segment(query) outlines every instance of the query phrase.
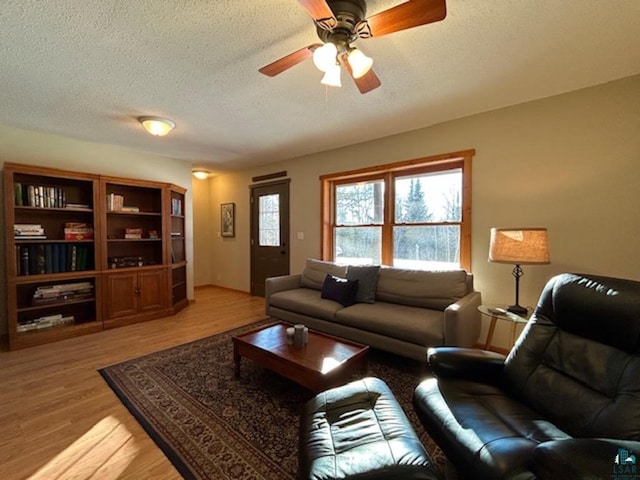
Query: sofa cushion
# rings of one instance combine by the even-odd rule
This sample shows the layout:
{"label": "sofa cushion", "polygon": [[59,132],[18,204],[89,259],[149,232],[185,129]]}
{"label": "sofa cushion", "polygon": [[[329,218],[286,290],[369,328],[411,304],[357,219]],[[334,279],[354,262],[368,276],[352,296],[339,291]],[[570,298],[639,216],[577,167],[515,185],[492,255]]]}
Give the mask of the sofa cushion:
{"label": "sofa cushion", "polygon": [[379,273],[376,300],[406,305],[443,310],[467,294],[467,273],[463,270],[441,271],[422,271],[393,268],[381,268]]}
{"label": "sofa cushion", "polygon": [[378,266],[359,266],[351,265],[347,267],[346,278],[350,280],[357,280],[359,283],[355,301],[359,303],[375,303],[375,298],[380,267]]}
{"label": "sofa cushion", "polygon": [[356,300],[356,295],[358,288],[358,280],[349,280],[331,275],[327,274],[321,291],[321,298],[335,301],[346,307],[354,304]]}
{"label": "sofa cushion", "polygon": [[339,303],[334,301],[321,298],[321,292],[317,290],[306,288],[299,288],[297,289],[281,291],[271,295],[270,300],[270,305],[279,308],[293,312],[330,321],[334,319],[336,312],[344,307]]}
{"label": "sofa cushion", "polygon": [[441,345],[443,341],[443,313],[439,311],[382,302],[378,301],[374,304],[359,303],[336,312],[336,322],[363,330],[376,333],[420,345]]}
{"label": "sofa cushion", "polygon": [[327,262],[314,259],[308,258],[301,277],[301,284],[303,287],[310,288],[317,290],[321,290],[327,274],[345,278],[346,274],[346,266],[341,265],[337,265],[331,262]]}

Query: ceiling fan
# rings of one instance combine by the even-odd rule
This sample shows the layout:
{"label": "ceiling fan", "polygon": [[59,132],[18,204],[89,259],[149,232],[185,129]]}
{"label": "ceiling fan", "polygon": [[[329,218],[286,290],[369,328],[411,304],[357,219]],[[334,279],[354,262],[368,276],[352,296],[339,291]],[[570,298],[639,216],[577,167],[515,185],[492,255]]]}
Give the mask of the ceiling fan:
{"label": "ceiling fan", "polygon": [[446,15],[446,7],[445,0],[408,0],[400,4],[367,18],[365,0],[297,0],[314,20],[318,36],[323,43],[312,44],[283,57],[258,70],[265,75],[273,77],[311,57],[318,69],[325,73],[321,83],[332,86],[341,86],[340,77],[340,64],[348,71],[359,91],[364,94],[380,86],[380,80],[371,68],[373,60],[351,45],[360,38],[376,37],[443,20]]}

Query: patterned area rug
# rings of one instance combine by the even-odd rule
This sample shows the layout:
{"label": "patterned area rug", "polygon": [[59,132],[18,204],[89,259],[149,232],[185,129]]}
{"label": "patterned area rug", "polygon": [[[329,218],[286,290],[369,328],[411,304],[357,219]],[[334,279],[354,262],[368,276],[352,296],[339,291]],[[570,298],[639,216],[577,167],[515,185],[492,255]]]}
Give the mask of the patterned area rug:
{"label": "patterned area rug", "polygon": [[[271,322],[266,320],[251,325],[101,369],[100,373],[128,409],[186,479],[227,479],[232,480],[267,479],[294,479],[297,470],[298,424],[299,405],[314,395],[304,388],[245,359],[241,360],[241,379],[234,380],[231,336]],[[424,366],[412,361],[376,351],[370,351],[368,374],[385,380],[404,409],[439,472],[444,468],[444,456],[425,432],[413,410],[411,402],[413,391],[421,379],[425,377]]]}

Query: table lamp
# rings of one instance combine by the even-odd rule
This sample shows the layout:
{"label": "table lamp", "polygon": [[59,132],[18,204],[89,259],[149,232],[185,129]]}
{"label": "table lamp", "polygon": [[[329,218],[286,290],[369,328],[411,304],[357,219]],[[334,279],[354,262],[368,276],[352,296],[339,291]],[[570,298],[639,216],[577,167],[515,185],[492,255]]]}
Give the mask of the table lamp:
{"label": "table lamp", "polygon": [[512,274],[515,278],[515,304],[508,307],[507,311],[520,315],[526,315],[527,309],[519,305],[519,281],[523,273],[521,265],[526,264],[546,264],[550,263],[547,235],[547,228],[491,228],[491,234],[489,256],[489,262],[515,264]]}

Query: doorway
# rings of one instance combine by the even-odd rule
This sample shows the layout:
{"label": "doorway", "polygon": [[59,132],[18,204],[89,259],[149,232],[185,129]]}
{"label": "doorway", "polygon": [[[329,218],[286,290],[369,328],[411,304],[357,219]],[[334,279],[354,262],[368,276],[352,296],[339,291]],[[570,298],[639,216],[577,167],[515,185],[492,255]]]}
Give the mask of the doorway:
{"label": "doorway", "polygon": [[289,239],[290,235],[289,218],[289,179],[251,186],[250,200],[251,206],[250,221],[251,225],[250,256],[251,295],[265,297],[265,280],[269,277],[284,275],[288,275],[290,271],[290,258]]}

